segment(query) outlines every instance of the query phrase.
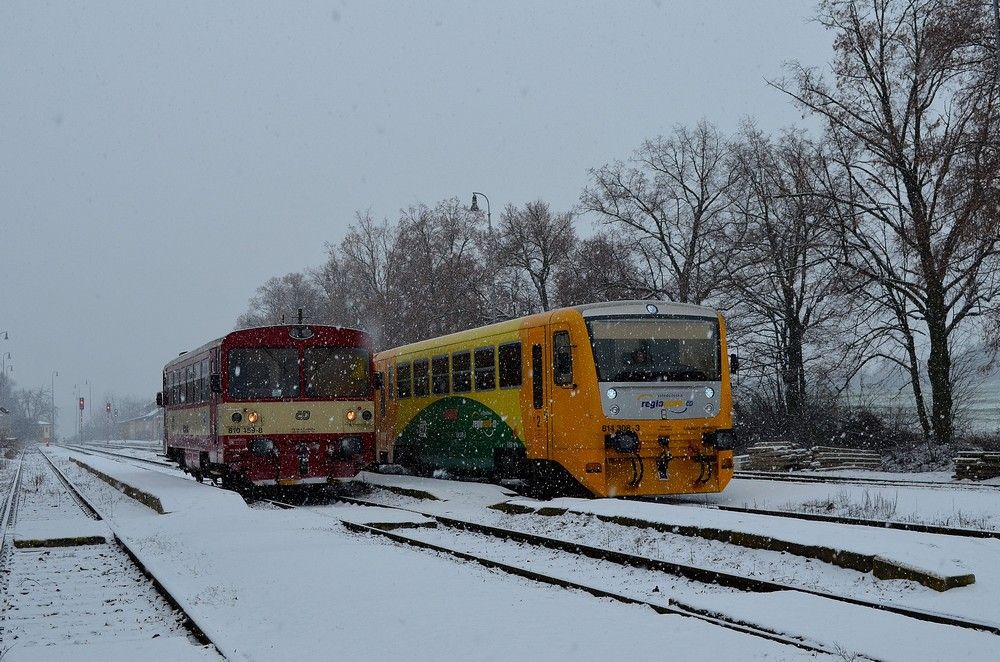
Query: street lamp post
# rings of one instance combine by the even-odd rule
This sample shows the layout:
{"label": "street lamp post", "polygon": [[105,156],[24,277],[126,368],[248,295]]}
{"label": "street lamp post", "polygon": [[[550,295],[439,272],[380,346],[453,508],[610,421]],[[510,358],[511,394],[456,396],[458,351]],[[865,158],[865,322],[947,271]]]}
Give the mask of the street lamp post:
{"label": "street lamp post", "polygon": [[486,202],[486,209],[488,225],[487,254],[487,263],[488,275],[490,279],[489,298],[490,315],[491,321],[497,321],[496,309],[497,305],[496,288],[496,278],[494,257],[495,249],[489,198],[483,193],[474,191],[472,195],[472,200],[469,210],[472,212],[480,212],[477,196],[482,196]]}
{"label": "street lamp post", "polygon": [[50,395],[51,393],[50,430],[51,442],[56,443],[55,428],[55,421],[56,417],[55,404],[54,381],[55,377],[58,376],[58,371],[52,371],[51,376],[51,388]]}

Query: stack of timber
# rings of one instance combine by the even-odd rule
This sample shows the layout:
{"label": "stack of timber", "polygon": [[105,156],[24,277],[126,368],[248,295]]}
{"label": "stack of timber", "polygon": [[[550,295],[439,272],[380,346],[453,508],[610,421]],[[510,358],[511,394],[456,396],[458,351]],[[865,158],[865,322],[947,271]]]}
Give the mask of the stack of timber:
{"label": "stack of timber", "polygon": [[810,466],[815,469],[854,469],[877,470],[882,467],[882,458],[878,452],[858,449],[821,446],[814,446],[812,450],[812,458]]}
{"label": "stack of timber", "polygon": [[955,464],[954,479],[983,480],[1000,477],[1000,451],[970,450],[959,451]]}
{"label": "stack of timber", "polygon": [[762,442],[750,446],[747,450],[749,458],[749,469],[756,471],[782,471],[798,469],[808,464],[810,457],[810,451],[786,442]]}

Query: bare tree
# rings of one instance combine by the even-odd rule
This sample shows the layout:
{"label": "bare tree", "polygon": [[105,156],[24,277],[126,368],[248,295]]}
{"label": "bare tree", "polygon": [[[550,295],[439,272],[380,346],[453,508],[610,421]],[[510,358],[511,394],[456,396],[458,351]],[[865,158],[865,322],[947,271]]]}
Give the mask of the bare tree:
{"label": "bare tree", "polygon": [[692,129],[677,127],[671,136],[646,141],[627,162],[616,162],[590,171],[591,183],[581,195],[581,209],[597,213],[609,227],[627,231],[634,239],[637,255],[643,263],[648,295],[665,297],[679,302],[702,303],[717,289],[725,252],[723,245],[730,189],[735,185],[737,174],[732,165],[726,141],[715,126],[703,121]]}
{"label": "bare tree", "polygon": [[630,242],[620,239],[614,233],[606,232],[578,241],[569,258],[567,267],[559,270],[555,277],[556,303],[560,306],[576,305],[598,301],[639,298],[648,294],[641,274],[636,266],[634,250]]}
{"label": "bare tree", "polygon": [[920,325],[928,343],[926,369],[931,391],[931,427],[936,441],[949,444],[954,434],[952,343],[962,325],[998,296],[997,262],[1000,232],[996,203],[997,169],[998,101],[995,80],[984,80],[973,65],[983,57],[955,26],[970,3],[963,0],[827,0],[821,4],[821,22],[835,33],[834,86],[828,83],[814,70],[795,65],[792,81],[777,85],[806,109],[824,118],[841,168],[849,180],[848,194],[830,192],[841,206],[845,263],[884,289],[886,299],[905,299],[908,319]]}
{"label": "bare tree", "polygon": [[[850,339],[855,283],[851,282],[839,261],[837,234],[830,217],[831,203],[820,194],[820,148],[804,138],[800,132],[786,131],[773,141],[751,125],[746,125],[734,150],[742,185],[732,193],[732,248],[727,258],[726,292],[721,304],[734,310],[734,334],[745,349],[749,364],[761,372],[762,382],[769,387],[777,410],[797,421],[808,411],[805,406],[809,391],[806,368],[814,363],[814,381],[822,374],[832,390],[843,389],[861,365]],[[831,375],[840,374],[835,386],[830,384]]]}
{"label": "bare tree", "polygon": [[290,322],[294,319],[298,308],[302,308],[308,313],[320,309],[321,292],[307,275],[299,272],[293,272],[281,277],[271,278],[258,288],[249,303],[248,310],[237,319],[237,329],[257,326],[281,324],[283,319]]}
{"label": "bare tree", "polygon": [[392,252],[393,267],[389,279],[391,317],[387,322],[387,338],[394,345],[468,328],[484,321],[488,316],[485,292],[487,276],[482,266],[483,260],[477,249],[477,241],[483,234],[479,215],[471,212],[455,198],[440,202],[433,208],[420,204],[403,211],[397,225]]}
{"label": "bare tree", "polygon": [[555,272],[562,266],[567,264],[576,241],[576,237],[570,213],[553,214],[548,204],[540,199],[518,207],[509,204],[502,214],[499,232],[498,252],[501,264],[523,271],[527,275],[535,289],[541,310],[550,310],[550,299]]}

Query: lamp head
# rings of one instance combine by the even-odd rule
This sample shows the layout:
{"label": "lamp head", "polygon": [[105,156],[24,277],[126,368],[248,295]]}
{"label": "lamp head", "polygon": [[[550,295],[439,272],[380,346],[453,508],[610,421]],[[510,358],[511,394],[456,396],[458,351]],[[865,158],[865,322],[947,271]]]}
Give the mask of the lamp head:
{"label": "lamp head", "polygon": [[477,196],[474,192],[473,194],[470,209],[470,211],[475,212],[479,212],[480,210],[478,205]]}

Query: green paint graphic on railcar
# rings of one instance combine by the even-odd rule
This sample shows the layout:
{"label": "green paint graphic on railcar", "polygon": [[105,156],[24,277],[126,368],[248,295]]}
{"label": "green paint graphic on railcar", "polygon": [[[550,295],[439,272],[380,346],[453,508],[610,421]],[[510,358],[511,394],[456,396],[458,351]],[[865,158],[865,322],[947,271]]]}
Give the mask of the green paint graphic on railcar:
{"label": "green paint graphic on railcar", "polygon": [[524,444],[500,415],[482,403],[470,398],[458,396],[450,396],[437,401],[422,409],[404,428],[396,442],[396,456],[432,468],[472,472],[489,472],[493,470],[496,449],[523,448]]}

